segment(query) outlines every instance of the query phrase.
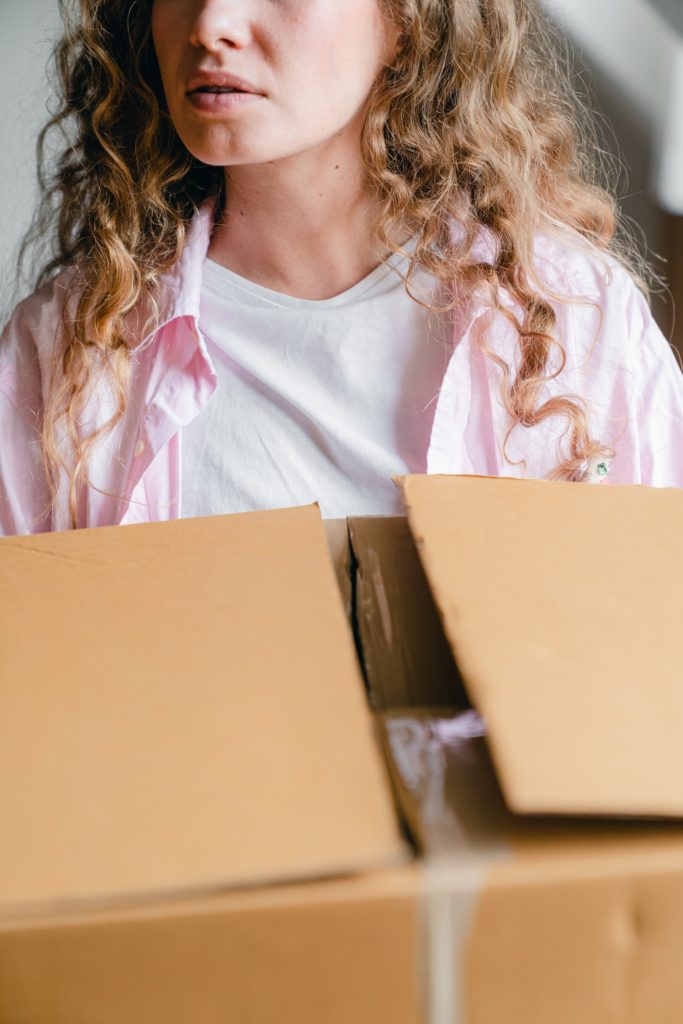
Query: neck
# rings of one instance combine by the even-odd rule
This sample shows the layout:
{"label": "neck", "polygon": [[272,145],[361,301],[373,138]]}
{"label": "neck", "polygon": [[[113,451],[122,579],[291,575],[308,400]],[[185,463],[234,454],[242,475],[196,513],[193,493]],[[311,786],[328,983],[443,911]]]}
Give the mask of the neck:
{"label": "neck", "polygon": [[377,252],[370,231],[374,209],[373,204],[364,187],[360,155],[354,160],[333,139],[323,153],[318,150],[269,163],[226,168],[226,201],[223,214],[215,228],[208,254],[210,258],[248,279],[279,292],[306,299],[326,299],[341,293],[361,280],[379,264],[386,254]]}

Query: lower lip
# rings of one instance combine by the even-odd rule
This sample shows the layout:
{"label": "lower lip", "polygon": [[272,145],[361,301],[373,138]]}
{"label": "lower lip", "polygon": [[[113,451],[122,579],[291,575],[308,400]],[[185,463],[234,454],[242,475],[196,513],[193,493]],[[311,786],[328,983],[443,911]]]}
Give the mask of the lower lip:
{"label": "lower lip", "polygon": [[240,108],[263,98],[260,94],[241,92],[222,93],[194,92],[187,95],[194,108],[202,111],[212,113],[225,113]]}

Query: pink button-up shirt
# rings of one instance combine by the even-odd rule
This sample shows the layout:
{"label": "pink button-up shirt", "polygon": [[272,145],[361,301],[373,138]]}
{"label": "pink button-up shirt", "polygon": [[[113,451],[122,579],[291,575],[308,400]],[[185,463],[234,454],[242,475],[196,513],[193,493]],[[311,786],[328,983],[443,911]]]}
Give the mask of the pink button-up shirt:
{"label": "pink button-up shirt", "polygon": [[[557,315],[557,334],[566,351],[566,365],[557,378],[545,385],[541,399],[567,394],[581,395],[588,403],[592,435],[617,451],[609,471],[609,482],[683,487],[683,375],[670,347],[653,320],[645,301],[623,268],[582,246],[539,234],[536,249],[537,270],[549,293],[576,296],[579,302],[553,302]],[[160,293],[160,325],[134,352],[127,412],[116,428],[92,449],[89,464],[91,483],[80,495],[79,525],[88,527],[180,518],[182,428],[200,414],[216,387],[217,377],[199,328],[199,304],[203,264],[212,228],[213,206],[207,203],[193,219],[179,263],[164,276]],[[507,462],[501,448],[510,423],[500,397],[501,369],[476,343],[483,331],[488,347],[514,368],[518,359],[518,336],[509,319],[472,295],[464,302],[454,323],[453,348],[438,397],[428,449],[427,472],[545,478],[563,457],[565,418],[555,416],[532,428],[516,427],[508,441]],[[52,354],[59,335],[64,293],[71,271],[66,271],[18,306],[0,340],[0,536],[69,528],[67,474],[63,474],[54,513],[37,519],[49,496],[40,461],[39,432]],[[106,386],[98,386],[82,417],[83,429],[104,423],[115,410],[114,396]],[[483,240],[477,258],[490,260],[490,248]],[[131,321],[133,336],[143,316]]]}

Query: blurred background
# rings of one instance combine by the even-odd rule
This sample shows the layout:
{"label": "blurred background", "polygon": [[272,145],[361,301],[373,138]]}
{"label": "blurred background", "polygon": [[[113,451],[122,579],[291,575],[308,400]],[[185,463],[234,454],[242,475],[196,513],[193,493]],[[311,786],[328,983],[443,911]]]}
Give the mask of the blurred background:
{"label": "blurred background", "polygon": [[[653,309],[663,329],[683,354],[683,315],[674,323],[674,304],[683,310],[683,0],[539,0],[570,42],[573,50],[576,83],[604,119],[602,131],[606,146],[621,156],[624,170],[618,187],[623,209],[642,229],[643,240],[658,273],[666,279],[672,294],[655,296]],[[0,191],[0,313],[19,296],[13,292],[18,243],[30,220],[35,196],[35,142],[51,97],[45,65],[59,32],[58,0],[0,0],[0,179],[5,185]]]}

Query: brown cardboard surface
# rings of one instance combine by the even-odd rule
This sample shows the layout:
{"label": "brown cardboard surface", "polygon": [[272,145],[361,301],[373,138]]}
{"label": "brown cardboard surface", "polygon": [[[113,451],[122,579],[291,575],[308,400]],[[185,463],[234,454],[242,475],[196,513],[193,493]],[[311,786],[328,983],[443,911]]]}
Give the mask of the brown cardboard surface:
{"label": "brown cardboard surface", "polygon": [[683,816],[683,649],[680,642],[680,614],[683,602],[683,493],[674,489],[598,486],[474,477],[410,476],[402,480],[408,519],[448,637],[471,698],[486,719],[493,756],[508,803],[517,811]]}
{"label": "brown cardboard surface", "polygon": [[419,870],[411,866],[348,878],[230,893],[203,900],[179,901],[65,919],[38,920],[10,930],[0,926],[0,1020],[13,1024],[190,1024],[350,1024],[426,1024],[422,1014]]}
{"label": "brown cardboard surface", "polygon": [[611,862],[607,871],[596,863],[594,872],[554,879],[542,874],[514,885],[501,884],[493,867],[488,886],[481,892],[470,934],[464,969],[468,979],[463,1019],[468,1024],[489,1024],[492,1020],[518,1024],[602,1024],[606,1021],[633,1024],[679,1024],[683,1002],[683,977],[680,966],[683,925],[683,877],[680,845],[667,864]]}
{"label": "brown cardboard surface", "polygon": [[352,595],[351,554],[348,533],[348,524],[346,519],[323,519],[323,525],[327,539],[329,552],[335,571],[347,618],[351,621],[352,611]]}
{"label": "brown cardboard surface", "polygon": [[2,653],[0,728],[0,907],[4,916],[19,916],[49,905],[78,905],[80,901],[208,890],[268,881],[315,877],[395,863],[404,855],[349,632],[337,590],[318,508],[305,508],[0,539],[0,649]]}
{"label": "brown cardboard surface", "polygon": [[[605,1021],[668,1024],[678,1023],[683,1002],[683,980],[679,969],[683,924],[683,824],[595,821],[516,816],[506,808],[482,737],[467,713],[446,717],[443,709],[406,709],[381,716],[392,770],[403,811],[422,849],[423,893],[428,895],[437,876],[441,890],[432,898],[431,951],[452,975],[450,1015],[442,1018],[469,1024],[548,1024],[601,1024]],[[439,926],[445,913],[453,917],[450,930]],[[450,935],[451,949],[442,948]]]}
{"label": "brown cardboard surface", "polygon": [[379,710],[399,707],[443,704],[451,707],[458,696],[466,703],[466,699],[452,654],[443,633],[436,608],[405,517],[401,516],[379,517],[350,517],[349,533],[355,566],[356,615],[365,673],[373,706]]}

